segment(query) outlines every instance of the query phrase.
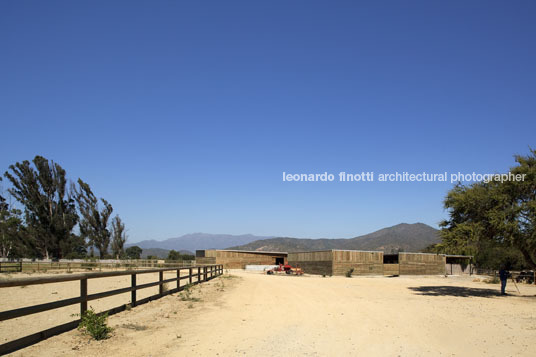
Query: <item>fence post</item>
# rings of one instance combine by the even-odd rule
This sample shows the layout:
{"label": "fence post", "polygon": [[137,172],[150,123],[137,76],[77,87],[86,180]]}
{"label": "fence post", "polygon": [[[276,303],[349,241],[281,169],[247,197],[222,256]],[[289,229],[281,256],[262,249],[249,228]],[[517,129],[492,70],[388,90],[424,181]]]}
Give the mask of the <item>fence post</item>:
{"label": "fence post", "polygon": [[132,307],[136,306],[136,274],[134,273],[135,274],[131,274],[131,286],[133,290],[131,292],[131,305]]}
{"label": "fence post", "polygon": [[189,283],[191,286],[192,282],[192,269],[190,266],[189,271]]}
{"label": "fence post", "polygon": [[85,278],[80,280],[80,296],[82,300],[80,304],[80,316],[82,319],[83,314],[87,311],[87,278]]}
{"label": "fence post", "polygon": [[202,268],[198,267],[197,268],[197,282],[199,285],[200,281],[200,269]]}
{"label": "fence post", "polygon": [[204,269],[204,281],[207,281],[208,279],[208,267],[205,266]]}
{"label": "fence post", "polygon": [[163,295],[163,291],[164,293],[163,288],[164,288],[163,285],[163,271],[159,271],[159,294],[161,298]]}
{"label": "fence post", "polygon": [[180,269],[178,269],[176,270],[177,276],[177,291],[179,291],[180,285]]}

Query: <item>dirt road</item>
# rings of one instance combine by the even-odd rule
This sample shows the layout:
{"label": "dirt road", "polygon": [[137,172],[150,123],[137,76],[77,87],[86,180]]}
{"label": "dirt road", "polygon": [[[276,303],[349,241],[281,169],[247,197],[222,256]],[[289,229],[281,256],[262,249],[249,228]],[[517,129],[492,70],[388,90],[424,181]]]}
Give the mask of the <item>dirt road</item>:
{"label": "dirt road", "polygon": [[510,297],[497,296],[498,286],[472,282],[472,278],[414,277],[385,278],[381,277],[356,277],[352,278],[308,276],[304,277],[280,276],[266,276],[258,272],[231,272],[236,278],[219,278],[195,289],[194,295],[203,301],[182,301],[176,294],[110,317],[109,322],[115,328],[114,335],[106,341],[91,341],[76,330],[50,339],[16,353],[25,356],[37,355],[144,356],[232,356],[237,355],[260,356],[428,356],[432,355],[489,356],[536,356],[536,287],[524,285],[520,286],[522,296],[516,296],[513,286],[509,286]]}

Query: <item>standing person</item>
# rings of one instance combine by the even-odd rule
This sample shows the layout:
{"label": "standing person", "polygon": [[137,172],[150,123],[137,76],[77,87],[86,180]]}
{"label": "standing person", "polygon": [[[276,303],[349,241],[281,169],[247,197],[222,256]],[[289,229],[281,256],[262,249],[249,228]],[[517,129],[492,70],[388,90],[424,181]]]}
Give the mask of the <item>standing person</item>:
{"label": "standing person", "polygon": [[506,295],[505,288],[506,288],[507,280],[509,274],[508,269],[507,271],[505,267],[502,267],[499,271],[499,275],[501,283],[501,295]]}

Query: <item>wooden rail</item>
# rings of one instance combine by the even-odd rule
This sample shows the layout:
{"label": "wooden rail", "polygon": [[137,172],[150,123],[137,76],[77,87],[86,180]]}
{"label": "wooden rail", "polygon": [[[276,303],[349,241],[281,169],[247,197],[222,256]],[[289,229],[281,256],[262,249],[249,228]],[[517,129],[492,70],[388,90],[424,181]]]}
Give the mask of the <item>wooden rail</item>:
{"label": "wooden rail", "polygon": [[184,267],[202,265],[204,264],[195,264],[195,261],[187,260],[176,261],[158,262],[158,260],[125,260],[118,262],[83,261],[68,261],[52,262],[34,261],[0,262],[0,272],[13,272],[17,271],[24,272],[45,272],[53,270],[80,271],[103,270],[117,270],[147,268],[161,268]]}
{"label": "wooden rail", "polygon": [[22,272],[22,262],[18,261],[20,262],[0,262],[0,273],[5,272]]}
{"label": "wooden rail", "polygon": [[[223,274],[223,265],[211,265],[207,266],[150,269],[129,271],[120,271],[85,273],[42,277],[32,277],[0,281],[0,288],[64,282],[71,281],[80,281],[80,296],[47,303],[0,312],[0,321],[3,321],[76,304],[80,304],[80,315],[87,311],[87,302],[111,296],[131,292],[131,298],[130,303],[132,307],[139,305],[172,293],[179,292],[185,288],[180,284],[181,280],[188,279],[188,284],[199,284]],[[81,320],[76,320],[17,339],[0,345],[0,355],[12,352],[38,342],[42,340],[77,327]],[[92,279],[131,275],[131,286],[127,287],[88,295],[88,280]],[[136,291],[155,286],[159,286],[159,293],[137,301]],[[138,285],[136,278],[138,274],[158,273],[158,281]],[[112,314],[125,310],[125,304],[118,307],[102,312]],[[176,278],[163,279],[165,271],[176,271]],[[176,287],[164,292],[164,284],[176,282]],[[181,275],[181,270],[187,270],[188,274]],[[191,277],[197,277],[194,283]]]}

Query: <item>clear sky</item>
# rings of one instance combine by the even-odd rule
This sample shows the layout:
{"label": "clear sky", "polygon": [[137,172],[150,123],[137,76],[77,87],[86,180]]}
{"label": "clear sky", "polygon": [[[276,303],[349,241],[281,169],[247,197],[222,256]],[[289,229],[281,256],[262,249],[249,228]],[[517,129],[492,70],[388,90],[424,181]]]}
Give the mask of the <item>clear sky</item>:
{"label": "clear sky", "polygon": [[3,173],[10,164],[42,155],[63,165],[72,181],[80,177],[90,184],[95,194],[108,200],[127,225],[130,243],[145,239],[163,239],[194,232],[322,237],[351,237],[403,222],[423,222],[434,226],[447,216],[441,204],[452,183],[408,183],[363,182],[359,183],[282,182],[282,173],[362,172],[503,172],[514,165],[513,154],[527,154],[529,146],[536,147],[536,2],[530,1],[63,1],[0,1],[0,169]]}

